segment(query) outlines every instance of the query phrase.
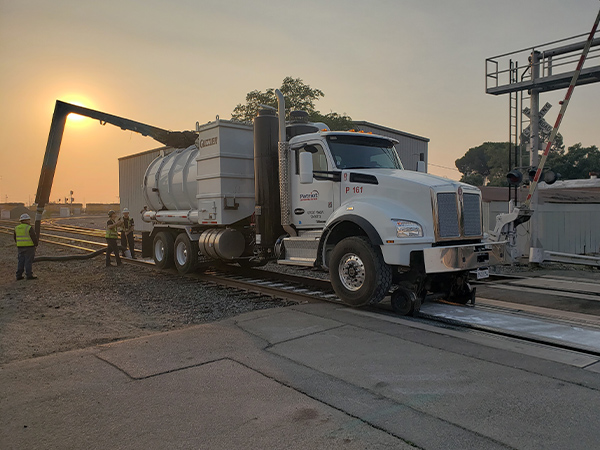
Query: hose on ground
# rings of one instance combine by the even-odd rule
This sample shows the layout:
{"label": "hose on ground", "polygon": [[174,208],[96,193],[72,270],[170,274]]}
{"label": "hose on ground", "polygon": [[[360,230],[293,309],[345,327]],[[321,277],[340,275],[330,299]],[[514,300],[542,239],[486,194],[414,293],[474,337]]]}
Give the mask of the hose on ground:
{"label": "hose on ground", "polygon": [[82,255],[74,255],[52,256],[37,256],[34,258],[34,262],[53,261],[81,260],[93,258],[106,252],[107,248],[106,247],[93,252]]}

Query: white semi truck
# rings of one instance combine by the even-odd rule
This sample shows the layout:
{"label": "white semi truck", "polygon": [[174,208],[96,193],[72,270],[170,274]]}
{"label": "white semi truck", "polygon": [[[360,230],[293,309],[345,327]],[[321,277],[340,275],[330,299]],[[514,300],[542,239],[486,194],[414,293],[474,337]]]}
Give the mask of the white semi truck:
{"label": "white semi truck", "polygon": [[200,262],[217,260],[246,266],[261,265],[272,260],[282,264],[323,268],[329,271],[332,285],[342,302],[354,306],[378,302],[392,291],[392,306],[400,314],[413,314],[427,294],[441,295],[462,304],[474,299],[475,292],[468,284],[469,271],[485,276],[490,265],[510,263],[506,242],[486,241],[483,230],[481,194],[477,187],[422,173],[403,169],[392,138],[363,133],[330,131],[325,125],[308,123],[307,115],[297,112],[286,126],[283,96],[278,92],[279,110],[264,108],[256,117],[253,129],[235,122],[220,120],[198,127],[195,144],[158,157],[147,168],[143,183],[147,209],[141,217],[152,225],[151,233],[153,256],[157,266],[164,268],[174,265],[182,273],[195,271]]}

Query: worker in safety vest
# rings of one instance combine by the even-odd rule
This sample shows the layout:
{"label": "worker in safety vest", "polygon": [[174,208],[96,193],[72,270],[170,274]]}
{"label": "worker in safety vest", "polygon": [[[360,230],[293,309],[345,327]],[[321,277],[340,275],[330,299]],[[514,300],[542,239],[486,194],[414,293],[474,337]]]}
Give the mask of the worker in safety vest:
{"label": "worker in safety vest", "polygon": [[18,252],[18,267],[16,273],[16,280],[22,280],[24,271],[28,280],[36,279],[37,277],[33,275],[32,266],[35,254],[35,249],[38,244],[38,238],[33,228],[30,223],[31,219],[28,213],[20,215],[20,224],[15,227],[13,236],[17,246]]}
{"label": "worker in safety vest", "polygon": [[129,216],[129,212],[128,208],[124,208],[122,212],[123,214],[122,220],[123,224],[121,231],[121,244],[122,256],[126,256],[125,253],[129,245],[131,259],[136,259],[135,255],[134,238],[134,219]]}
{"label": "worker in safety vest", "polygon": [[106,233],[105,235],[107,243],[106,258],[106,267],[111,266],[110,254],[114,253],[117,264],[117,266],[121,266],[122,264],[119,254],[119,250],[117,240],[119,237],[118,228],[123,224],[122,220],[117,220],[117,214],[113,209],[108,212],[109,219],[106,225]]}

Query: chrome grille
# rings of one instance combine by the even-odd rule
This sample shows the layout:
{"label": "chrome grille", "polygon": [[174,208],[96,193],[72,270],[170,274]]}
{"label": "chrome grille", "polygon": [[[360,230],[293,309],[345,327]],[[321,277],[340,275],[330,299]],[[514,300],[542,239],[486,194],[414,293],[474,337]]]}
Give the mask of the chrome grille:
{"label": "chrome grille", "polygon": [[479,236],[482,234],[481,225],[480,196],[477,194],[465,194],[463,196],[463,230],[465,236]]}
{"label": "chrome grille", "polygon": [[454,193],[438,193],[437,198],[439,234],[439,238],[444,238],[459,237],[459,227],[456,194]]}

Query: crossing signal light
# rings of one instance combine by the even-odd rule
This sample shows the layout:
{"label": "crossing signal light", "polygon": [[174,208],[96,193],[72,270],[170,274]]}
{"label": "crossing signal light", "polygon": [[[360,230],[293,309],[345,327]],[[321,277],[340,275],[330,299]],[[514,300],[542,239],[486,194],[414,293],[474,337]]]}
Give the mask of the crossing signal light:
{"label": "crossing signal light", "polygon": [[537,168],[532,168],[528,170],[528,177],[530,182],[533,182],[537,171]]}
{"label": "crossing signal light", "polygon": [[553,184],[560,178],[560,174],[550,170],[544,172],[543,177],[544,181],[549,185]]}
{"label": "crossing signal light", "polygon": [[[543,181],[549,185],[553,184],[559,179],[561,175],[549,169],[550,170],[544,170],[541,175],[539,181]],[[533,182],[538,168],[532,168],[528,170],[529,182]]]}
{"label": "crossing signal light", "polygon": [[523,176],[521,172],[519,170],[515,169],[511,171],[506,175],[508,182],[510,186],[518,186],[522,181]]}

